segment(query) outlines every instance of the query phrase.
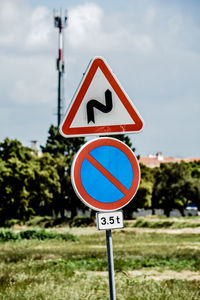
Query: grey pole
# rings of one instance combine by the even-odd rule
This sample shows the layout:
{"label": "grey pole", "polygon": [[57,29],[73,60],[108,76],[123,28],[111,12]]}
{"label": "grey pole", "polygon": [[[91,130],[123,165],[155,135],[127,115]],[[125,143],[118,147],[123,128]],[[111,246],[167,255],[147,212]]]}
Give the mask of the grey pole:
{"label": "grey pole", "polygon": [[108,268],[109,278],[109,282],[110,296],[110,300],[116,300],[115,289],[114,272],[114,265],[113,256],[112,241],[112,237],[111,230],[106,230],[106,235],[107,253]]}

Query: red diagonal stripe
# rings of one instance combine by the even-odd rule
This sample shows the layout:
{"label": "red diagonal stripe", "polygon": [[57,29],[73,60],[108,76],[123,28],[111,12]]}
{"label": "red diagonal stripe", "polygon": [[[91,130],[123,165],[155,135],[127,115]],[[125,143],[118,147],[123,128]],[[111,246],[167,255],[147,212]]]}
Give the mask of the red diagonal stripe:
{"label": "red diagonal stripe", "polygon": [[129,194],[129,190],[119,181],[105,168],[93,157],[88,153],[86,157],[85,158],[98,170],[114,185],[125,195]]}

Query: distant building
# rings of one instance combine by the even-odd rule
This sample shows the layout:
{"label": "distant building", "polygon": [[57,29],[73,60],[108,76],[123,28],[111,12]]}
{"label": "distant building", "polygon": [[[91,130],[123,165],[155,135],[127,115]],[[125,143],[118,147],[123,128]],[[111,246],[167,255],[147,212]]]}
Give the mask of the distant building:
{"label": "distant building", "polygon": [[31,149],[35,151],[38,151],[37,144],[37,140],[31,140]]}
{"label": "distant building", "polygon": [[200,158],[183,158],[165,157],[163,156],[162,152],[159,152],[154,155],[150,154],[149,156],[141,156],[139,160],[139,162],[147,166],[152,168],[157,167],[159,167],[161,163],[179,163],[182,161],[189,162],[200,161]]}
{"label": "distant building", "polygon": [[36,153],[38,157],[41,157],[42,155],[41,151],[38,149],[38,144],[37,146],[38,141],[36,140],[31,140],[31,144],[30,148],[35,152],[33,153]]}

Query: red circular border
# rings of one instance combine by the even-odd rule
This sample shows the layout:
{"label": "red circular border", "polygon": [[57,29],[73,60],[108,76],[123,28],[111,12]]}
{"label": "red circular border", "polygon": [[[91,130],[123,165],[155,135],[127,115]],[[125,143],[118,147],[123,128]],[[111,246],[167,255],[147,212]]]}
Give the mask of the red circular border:
{"label": "red circular border", "polygon": [[[84,204],[95,210],[104,211],[110,211],[119,209],[128,204],[134,196],[139,186],[140,180],[140,169],[139,164],[136,158],[134,153],[132,151],[127,145],[120,141],[116,139],[112,138],[100,138],[87,142],[79,151],[73,161],[71,176],[74,189],[79,198],[84,202]],[[133,174],[133,180],[130,188],[128,192],[124,197],[117,201],[112,203],[108,203],[100,202],[91,197],[85,190],[82,184],[81,178],[80,176],[82,163],[88,153],[92,150],[100,146],[106,146],[112,146],[117,148],[123,152],[128,158],[132,166]]]}

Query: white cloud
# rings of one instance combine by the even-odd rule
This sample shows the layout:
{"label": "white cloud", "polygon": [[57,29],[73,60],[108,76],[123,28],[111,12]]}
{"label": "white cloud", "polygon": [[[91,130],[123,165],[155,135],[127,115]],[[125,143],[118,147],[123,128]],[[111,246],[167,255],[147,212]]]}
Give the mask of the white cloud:
{"label": "white cloud", "polygon": [[53,21],[52,23],[48,22],[53,19],[49,11],[46,7],[42,6],[40,6],[33,10],[30,17],[29,26],[30,26],[29,31],[29,32],[26,36],[25,45],[27,48],[31,50],[36,49],[41,52],[42,48],[44,48],[46,52],[47,51],[47,47],[51,47],[52,41],[52,29]]}
{"label": "white cloud", "polygon": [[22,0],[8,0],[4,1],[0,1],[0,40],[1,52],[5,52],[9,55],[26,55],[28,50],[30,53],[34,53],[37,49],[38,54],[39,53],[44,50],[47,52],[50,46],[52,50],[53,32],[52,30],[53,26],[53,19],[52,15],[49,10],[43,6],[39,6],[34,9],[27,5],[28,3]]}
{"label": "white cloud", "polygon": [[[101,8],[97,5],[94,3],[85,3],[85,4],[77,6],[69,10],[69,24],[68,29],[69,43],[74,47],[79,47],[84,44],[89,42],[89,46],[90,45],[95,42],[98,37],[99,39],[99,32],[101,35],[101,25],[103,17],[103,12]],[[88,47],[87,43],[85,46]]]}
{"label": "white cloud", "polygon": [[149,9],[148,7],[144,13],[144,24],[145,22],[148,26],[153,24],[157,16],[157,9],[154,7],[149,7]]}
{"label": "white cloud", "polygon": [[[53,21],[53,17],[49,9],[43,6],[39,6],[35,8],[28,6],[26,1],[19,0],[0,1],[0,62],[2,71],[0,74],[0,88],[4,90],[7,94],[6,96],[18,103],[23,103],[37,105],[43,103],[51,103],[54,97],[56,97],[56,84],[55,59],[52,54],[56,54],[55,49]],[[5,90],[4,85],[7,85],[7,90]]]}
{"label": "white cloud", "polygon": [[14,80],[11,92],[11,97],[15,102],[20,103],[35,105],[42,105],[46,103],[51,104],[55,101],[56,97],[56,93],[57,81],[56,72],[54,72],[54,63],[53,59],[48,60],[45,56],[43,57],[34,56],[30,57],[23,60],[23,64],[20,67],[21,61],[16,61],[16,65],[18,66],[19,70],[17,78]]}
{"label": "white cloud", "polygon": [[[154,46],[151,35],[145,32],[137,33],[129,23],[128,26],[123,26],[123,20],[125,13],[121,12],[118,16],[118,22],[116,23],[115,16],[107,16],[100,6],[94,3],[89,2],[82,5],[76,6],[69,10],[69,25],[66,34],[70,47],[77,49],[81,49],[82,52],[87,51],[118,51],[133,51],[145,53],[153,50]],[[151,9],[147,12],[146,21],[152,23],[155,17],[155,13],[154,9]]]}
{"label": "white cloud", "polygon": [[66,31],[66,37],[68,41],[69,47],[77,51],[79,50],[83,53],[104,52],[111,52],[132,53],[139,56],[146,55],[152,56],[168,52],[172,52],[178,48],[180,52],[188,42],[188,35],[187,37],[188,27],[192,29],[193,33],[197,33],[195,29],[195,25],[189,19],[184,16],[182,12],[173,11],[166,6],[158,6],[152,0],[149,5],[144,6],[143,10],[138,9],[136,5],[134,12],[126,11],[122,11],[115,14],[115,12],[108,14],[98,5],[92,2],[88,2],[81,5],[72,7],[69,11],[69,25]]}
{"label": "white cloud", "polygon": [[21,34],[23,30],[24,26],[24,22],[26,19],[27,14],[27,10],[26,7],[24,12],[24,7],[23,9],[24,13],[25,14],[21,13],[20,9],[21,5],[23,7],[23,2],[21,0],[11,1],[13,0],[9,0],[7,1],[1,1],[0,4],[0,38],[1,52],[3,47],[4,50],[8,47],[12,47],[17,45],[18,44],[18,40],[20,40],[22,35]]}

